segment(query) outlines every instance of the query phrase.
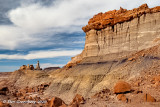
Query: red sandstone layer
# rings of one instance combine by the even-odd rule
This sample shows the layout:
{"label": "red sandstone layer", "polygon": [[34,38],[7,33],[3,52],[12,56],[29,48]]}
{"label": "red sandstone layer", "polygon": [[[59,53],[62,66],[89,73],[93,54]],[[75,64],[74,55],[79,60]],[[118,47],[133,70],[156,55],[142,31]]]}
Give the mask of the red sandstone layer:
{"label": "red sandstone layer", "polygon": [[109,11],[105,13],[99,13],[89,20],[88,25],[85,26],[81,29],[85,32],[87,32],[91,30],[92,29],[98,30],[106,28],[108,26],[112,26],[118,23],[122,23],[126,21],[129,21],[135,18],[142,16],[143,14],[150,13],[160,12],[160,6],[155,7],[153,8],[149,8],[147,4],[144,4],[142,5],[138,8],[133,8],[135,9],[131,10],[124,9],[120,7],[120,9],[119,10],[115,10]]}

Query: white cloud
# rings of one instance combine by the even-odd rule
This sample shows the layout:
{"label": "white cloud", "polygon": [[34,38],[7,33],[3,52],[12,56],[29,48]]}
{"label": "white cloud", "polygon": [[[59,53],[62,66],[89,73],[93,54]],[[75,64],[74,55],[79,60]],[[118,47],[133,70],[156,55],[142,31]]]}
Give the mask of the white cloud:
{"label": "white cloud", "polygon": [[84,44],[86,42],[84,41],[75,41],[72,43],[79,44]]}
{"label": "white cloud", "polygon": [[[42,46],[42,42],[44,47],[45,46],[49,45],[47,41],[54,37],[55,33],[68,33],[77,32],[81,31],[81,27],[87,24],[88,20],[94,15],[100,12],[105,12],[109,10],[117,9],[121,6],[125,8],[130,9],[137,7],[143,3],[147,3],[151,7],[158,5],[160,5],[160,1],[158,0],[105,0],[54,0],[52,5],[47,6],[43,6],[43,5],[39,3],[25,2],[19,7],[10,11],[9,10],[8,17],[13,24],[13,25],[4,26],[0,25],[0,49],[20,49],[39,46]],[[34,0],[29,0],[32,1]]]}
{"label": "white cloud", "polygon": [[27,59],[25,60],[35,59],[50,58],[58,57],[63,56],[74,56],[81,53],[82,50],[65,50],[57,51],[53,50],[50,50],[46,51],[34,51],[28,52],[30,53],[26,55],[18,54],[9,55],[5,54],[0,54],[0,59]]}

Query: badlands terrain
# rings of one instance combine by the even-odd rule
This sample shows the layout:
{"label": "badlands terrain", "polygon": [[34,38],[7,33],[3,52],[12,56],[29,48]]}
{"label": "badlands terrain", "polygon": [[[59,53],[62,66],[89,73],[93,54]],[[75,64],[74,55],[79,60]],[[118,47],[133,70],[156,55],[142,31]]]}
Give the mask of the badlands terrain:
{"label": "badlands terrain", "polygon": [[71,61],[66,64],[63,68],[48,68],[42,71],[39,66],[35,68],[32,65],[28,66],[23,65],[20,69],[13,72],[5,73],[0,73],[0,107],[160,107],[160,6],[149,8],[146,3],[132,10],[128,10],[121,8],[118,10],[114,10],[103,13],[99,13],[89,20],[88,24],[81,29],[86,33],[86,39],[84,49],[81,54],[71,58]]}

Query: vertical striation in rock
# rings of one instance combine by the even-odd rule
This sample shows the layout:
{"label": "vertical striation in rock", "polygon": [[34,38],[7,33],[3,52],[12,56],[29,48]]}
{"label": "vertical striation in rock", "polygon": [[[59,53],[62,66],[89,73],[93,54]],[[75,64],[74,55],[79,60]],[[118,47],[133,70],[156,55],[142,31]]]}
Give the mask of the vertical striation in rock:
{"label": "vertical striation in rock", "polygon": [[86,31],[86,38],[84,50],[83,49],[82,53],[74,57],[68,64],[74,64],[81,61],[83,58],[95,56],[103,56],[111,54],[116,54],[117,56],[115,57],[120,57],[124,55],[128,55],[134,52],[142,50],[157,45],[160,41],[159,42],[160,34],[160,6],[154,7],[155,8],[150,8],[146,5],[148,4],[144,4],[137,8],[136,8],[132,10],[128,10],[121,8],[118,10],[109,11],[105,13],[99,13],[89,20],[88,25],[87,25],[82,28],[85,33]]}

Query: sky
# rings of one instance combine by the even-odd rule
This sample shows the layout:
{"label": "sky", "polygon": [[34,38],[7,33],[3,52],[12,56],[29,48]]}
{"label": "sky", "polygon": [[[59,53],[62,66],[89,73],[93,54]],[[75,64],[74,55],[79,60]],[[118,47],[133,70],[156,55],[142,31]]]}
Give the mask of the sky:
{"label": "sky", "polygon": [[83,26],[87,25],[89,19],[94,15],[100,12],[106,12],[110,10],[117,9],[121,7],[128,9],[132,9],[137,7],[145,3],[147,3],[150,8],[156,6],[160,6],[160,0],[0,0],[0,72],[10,72],[19,69],[20,66],[30,64],[36,65],[36,64],[39,59],[41,68],[63,66],[72,59],[70,58],[76,55],[80,54],[84,47],[85,41],[85,34],[82,30]]}

